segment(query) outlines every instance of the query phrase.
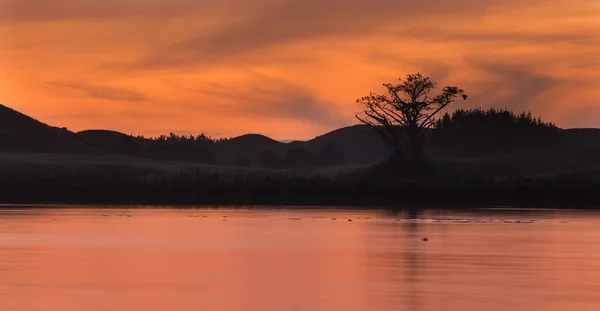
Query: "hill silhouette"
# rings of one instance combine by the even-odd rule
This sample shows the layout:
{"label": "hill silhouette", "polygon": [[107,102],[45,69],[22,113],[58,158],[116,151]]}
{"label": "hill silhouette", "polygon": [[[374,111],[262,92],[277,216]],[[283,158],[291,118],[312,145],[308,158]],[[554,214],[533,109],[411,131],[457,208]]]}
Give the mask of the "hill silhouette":
{"label": "hill silhouette", "polygon": [[347,163],[356,164],[361,164],[376,163],[385,159],[389,155],[389,150],[377,134],[372,129],[365,125],[357,125],[353,126],[341,128],[319,136],[311,140],[306,142],[305,147],[308,151],[314,154],[319,154],[328,148],[332,148],[344,155]]}
{"label": "hill silhouette", "polygon": [[563,135],[565,141],[564,152],[569,156],[584,159],[589,161],[600,162],[600,129],[586,128],[580,128],[574,129],[565,130]]}
{"label": "hill silhouette", "polygon": [[63,128],[52,127],[21,113],[3,105],[0,105],[0,151],[5,152],[44,153],[83,154],[98,154],[99,151],[79,140],[75,134]]}
{"label": "hill silhouette", "polygon": [[[341,128],[306,141],[280,142],[259,134],[250,134],[228,139],[213,139],[204,135],[194,137],[171,134],[153,138],[135,137],[110,130],[90,130],[74,133],[64,129],[50,126],[4,106],[0,106],[0,190],[0,202],[60,203],[205,204],[369,204],[397,204],[400,198],[407,204],[423,203],[424,198],[435,204],[463,203],[484,204],[519,204],[523,202],[534,204],[600,204],[596,194],[600,181],[600,129],[557,129],[532,120],[534,130],[514,131],[512,114],[508,119],[505,111],[500,111],[502,118],[474,116],[470,122],[458,119],[426,132],[426,150],[431,170],[422,176],[401,175],[384,164],[390,152],[375,130],[363,125]],[[471,112],[460,112],[460,118],[470,118]],[[512,131],[507,141],[505,131]]]}
{"label": "hill silhouette", "polygon": [[144,146],[130,136],[115,131],[103,130],[87,130],[76,133],[76,137],[83,142],[105,153],[126,155],[136,157],[147,157]]}
{"label": "hill silhouette", "polygon": [[222,142],[213,146],[215,154],[220,160],[223,165],[237,166],[243,162],[244,166],[261,167],[265,167],[274,168],[271,166],[263,165],[262,159],[265,153],[273,155],[275,157],[282,157],[287,149],[287,144],[275,140],[263,135],[257,134],[248,134],[235,137]]}
{"label": "hill silhouette", "polygon": [[[234,166],[242,160],[250,163],[254,167],[277,168],[319,167],[352,164],[362,164],[375,163],[385,158],[388,152],[385,146],[373,132],[367,126],[357,125],[336,130],[307,141],[292,141],[288,143],[284,143],[259,134],[248,134],[233,138],[218,144],[214,148],[216,154],[223,164]],[[305,160],[297,159],[304,156]],[[286,157],[290,161],[285,161]]]}
{"label": "hill silhouette", "polygon": [[[213,140],[204,136],[195,138],[172,135],[153,139],[132,136],[110,130],[88,130],[74,133],[62,128],[52,127],[7,107],[0,105],[0,152],[36,154],[45,153],[84,156],[105,157],[106,161],[125,161],[127,166],[136,161],[150,167],[162,161],[171,161],[169,170],[179,167],[191,167],[198,168],[197,164],[202,164],[244,168],[290,170],[313,168],[339,167],[348,170],[382,162],[389,154],[389,150],[375,131],[365,125],[357,125],[338,129],[306,141],[280,142],[260,134],[249,134],[225,140]],[[520,135],[518,131],[510,135],[520,138],[517,144],[503,138],[504,129],[493,132],[495,136],[482,136],[481,124],[468,125],[474,129],[464,135],[450,123],[444,131],[431,130],[428,134],[427,154],[446,167],[439,170],[461,174],[498,174],[504,172],[508,174],[538,174],[586,170],[596,170],[600,160],[600,129],[574,129],[558,130],[559,136],[548,136],[551,143],[541,144],[538,135]],[[115,160],[114,156],[125,156],[128,160]],[[506,111],[498,111],[498,115],[505,116]],[[465,111],[457,114],[463,119]],[[473,142],[466,145],[465,138]],[[498,148],[498,142],[503,143],[502,148]],[[15,158],[9,156],[7,162]],[[505,140],[496,140],[496,136]]]}

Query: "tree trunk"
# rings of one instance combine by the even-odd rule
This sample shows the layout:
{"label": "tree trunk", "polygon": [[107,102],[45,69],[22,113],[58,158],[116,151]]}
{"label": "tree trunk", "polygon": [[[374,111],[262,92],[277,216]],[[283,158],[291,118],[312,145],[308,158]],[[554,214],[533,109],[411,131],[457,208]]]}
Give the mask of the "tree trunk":
{"label": "tree trunk", "polygon": [[409,160],[412,161],[420,162],[424,161],[425,157],[424,148],[424,141],[421,131],[417,128],[408,128],[407,132],[409,147]]}

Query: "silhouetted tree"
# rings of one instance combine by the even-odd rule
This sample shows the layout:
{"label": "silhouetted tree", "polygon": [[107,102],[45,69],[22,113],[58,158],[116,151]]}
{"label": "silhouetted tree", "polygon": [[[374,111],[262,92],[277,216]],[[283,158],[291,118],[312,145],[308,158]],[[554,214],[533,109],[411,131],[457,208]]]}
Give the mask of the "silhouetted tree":
{"label": "silhouetted tree", "polygon": [[357,99],[357,103],[365,109],[355,117],[363,123],[370,126],[376,130],[393,151],[392,159],[404,159],[408,156],[410,160],[421,161],[424,157],[424,133],[436,123],[436,115],[459,97],[463,99],[468,98],[463,90],[455,86],[445,86],[437,96],[431,94],[436,87],[436,83],[418,73],[416,74],[408,74],[406,80],[399,79],[400,84],[387,83],[382,85],[386,88],[387,94],[378,94],[372,93],[368,96]]}

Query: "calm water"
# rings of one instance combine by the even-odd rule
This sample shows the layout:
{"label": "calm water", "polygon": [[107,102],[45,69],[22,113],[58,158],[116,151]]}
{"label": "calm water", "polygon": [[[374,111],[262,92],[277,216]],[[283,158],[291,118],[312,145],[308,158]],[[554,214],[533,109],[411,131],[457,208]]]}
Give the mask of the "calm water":
{"label": "calm water", "polygon": [[426,212],[409,221],[407,213],[394,214],[379,211],[112,209],[0,209],[0,310],[112,310],[382,310],[594,310],[600,310],[600,212],[531,211],[524,213],[496,210],[483,210],[468,213]]}

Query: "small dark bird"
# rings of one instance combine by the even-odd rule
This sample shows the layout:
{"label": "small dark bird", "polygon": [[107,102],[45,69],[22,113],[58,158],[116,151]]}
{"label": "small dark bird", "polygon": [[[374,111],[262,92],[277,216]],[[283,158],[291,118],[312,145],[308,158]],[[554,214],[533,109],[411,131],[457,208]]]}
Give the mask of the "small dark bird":
{"label": "small dark bird", "polygon": [[427,236],[426,238],[425,236],[422,240],[425,242],[429,241],[428,240]]}
{"label": "small dark bird", "polygon": [[351,222],[352,220],[353,219],[348,219],[348,222]]}

